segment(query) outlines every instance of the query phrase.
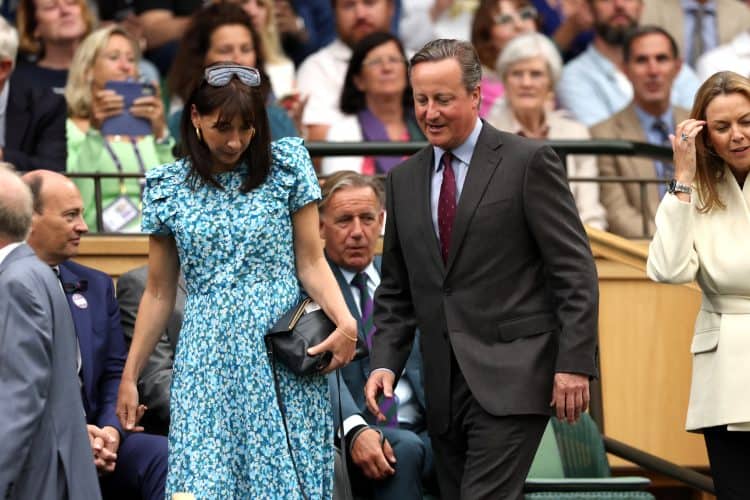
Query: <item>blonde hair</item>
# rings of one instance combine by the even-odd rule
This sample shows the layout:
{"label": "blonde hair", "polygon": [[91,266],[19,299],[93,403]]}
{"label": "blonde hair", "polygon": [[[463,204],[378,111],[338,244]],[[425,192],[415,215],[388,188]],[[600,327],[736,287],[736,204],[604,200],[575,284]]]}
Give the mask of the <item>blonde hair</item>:
{"label": "blonde hair", "polygon": [[[20,43],[20,50],[24,53],[34,55],[41,58],[44,52],[44,48],[43,41],[35,36],[35,32],[37,27],[36,12],[36,7],[33,0],[21,0],[18,5],[16,16],[16,26],[19,33]],[[89,8],[87,0],[78,0],[85,26],[84,37],[90,33],[96,23],[95,16]]]}
{"label": "blonde hair", "polygon": [[97,57],[106,46],[112,36],[117,35],[125,37],[131,44],[136,58],[136,64],[140,57],[139,45],[129,32],[118,25],[111,25],[96,30],[89,34],[78,47],[72,60],[64,93],[67,102],[68,112],[71,117],[84,118],[90,118],[92,97],[92,79],[91,72]]}
{"label": "blonde hair", "polygon": [[[725,205],[719,197],[717,185],[725,180],[726,162],[717,154],[712,145],[706,128],[703,133],[699,135],[696,141],[696,185],[699,197],[698,211],[705,214],[715,208],[724,209]],[[690,117],[699,120],[706,120],[706,110],[711,101],[719,95],[740,94],[750,101],[750,79],[730,71],[723,71],[714,74],[705,81],[697,91]]]}

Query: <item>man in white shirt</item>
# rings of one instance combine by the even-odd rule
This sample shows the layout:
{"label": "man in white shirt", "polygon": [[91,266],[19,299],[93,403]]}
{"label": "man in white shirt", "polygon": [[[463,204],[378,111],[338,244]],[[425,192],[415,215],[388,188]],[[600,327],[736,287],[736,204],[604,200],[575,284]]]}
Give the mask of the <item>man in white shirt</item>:
{"label": "man in white shirt", "polygon": [[359,40],[376,31],[389,31],[394,13],[394,0],[333,0],[337,37],[333,42],[308,57],[298,69],[297,77],[300,94],[309,97],[301,120],[306,129],[306,138],[311,141],[323,141],[331,124],[343,117],[338,104],[351,54],[351,49]]}
{"label": "man in white shirt", "polygon": [[750,31],[746,30],[737,35],[733,40],[726,44],[709,51],[699,58],[696,69],[699,78],[704,81],[715,73],[721,71],[733,71],[746,77],[750,77]]}
{"label": "man in white shirt", "polygon": [[[341,370],[341,392],[334,374],[328,377],[334,413],[338,413],[340,396],[346,448],[352,485],[355,493],[378,499],[422,499],[423,479],[430,480],[432,475],[432,449],[426,430],[424,391],[421,372],[421,356],[414,346],[396,389],[396,399],[382,402],[381,406],[390,417],[386,425],[377,425],[374,417],[365,407],[364,386],[369,374],[369,357],[354,361]],[[321,237],[325,240],[326,256],[352,314],[358,319],[358,336],[369,346],[375,332],[372,313],[374,293],[380,282],[379,260],[375,261],[374,256],[384,219],[384,193],[377,180],[351,171],[341,171],[329,177],[324,185],[323,199],[319,205]],[[342,421],[337,414],[336,422]]]}

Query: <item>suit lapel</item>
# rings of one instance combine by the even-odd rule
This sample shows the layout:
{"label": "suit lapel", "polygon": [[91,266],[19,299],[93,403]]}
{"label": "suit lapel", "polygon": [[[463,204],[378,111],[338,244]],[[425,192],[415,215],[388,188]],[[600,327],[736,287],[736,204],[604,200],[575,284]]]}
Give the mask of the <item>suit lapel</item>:
{"label": "suit lapel", "polygon": [[15,149],[21,149],[21,144],[26,132],[29,119],[29,114],[27,111],[29,104],[27,96],[23,95],[18,92],[18,85],[10,84],[6,113],[6,117],[12,118],[12,123],[8,122],[6,125],[5,138],[5,145],[10,148]]}
{"label": "suit lapel", "polygon": [[457,208],[451,239],[448,262],[446,268],[446,274],[449,273],[459,251],[472,217],[478,204],[482,198],[493,175],[502,158],[498,150],[503,143],[494,128],[485,122],[478,138],[463,187]]}
{"label": "suit lapel", "polygon": [[351,291],[351,285],[346,280],[338,265],[331,261],[326,254],[326,259],[335,277],[350,312],[357,321],[358,327],[358,335],[362,341],[365,341],[365,336],[361,322],[361,316]]}
{"label": "suit lapel", "polygon": [[[92,305],[91,301],[88,301],[87,293],[83,292],[66,293],[66,296],[73,318],[81,356],[82,373],[85,398],[84,402],[88,414],[90,409],[89,406],[93,393],[93,375],[94,351],[92,332],[91,314],[89,309]],[[80,277],[62,263],[60,266],[60,276],[63,283],[75,283],[80,281]],[[86,302],[78,300],[78,304],[73,300],[73,296],[77,294],[83,296]]]}
{"label": "suit lapel", "polygon": [[432,173],[434,161],[434,151],[432,145],[418,152],[415,161],[416,167],[412,173],[414,188],[414,197],[420,221],[419,226],[423,232],[423,237],[421,241],[425,242],[434,265],[442,274],[444,267],[440,250],[440,246],[438,238],[435,232],[432,216],[431,197],[431,189]]}
{"label": "suit lapel", "polygon": [[[634,104],[631,103],[618,121],[619,133],[617,137],[621,137],[625,139],[644,143],[648,142],[645,132],[642,127],[635,110]],[[656,176],[654,164],[654,160],[642,157],[629,156],[624,158],[624,162],[629,166],[627,172],[623,172],[623,175],[644,178],[652,178]],[[660,200],[657,184],[649,182],[646,186],[647,198],[654,211]]]}

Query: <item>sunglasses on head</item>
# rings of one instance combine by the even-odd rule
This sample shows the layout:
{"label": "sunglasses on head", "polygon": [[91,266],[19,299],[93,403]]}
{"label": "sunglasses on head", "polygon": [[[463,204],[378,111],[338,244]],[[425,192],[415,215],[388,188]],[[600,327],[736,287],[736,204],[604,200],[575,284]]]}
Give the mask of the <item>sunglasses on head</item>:
{"label": "sunglasses on head", "polygon": [[261,80],[259,72],[256,68],[238,65],[219,65],[206,68],[204,72],[204,77],[207,83],[214,87],[224,87],[235,77],[239,78],[240,82],[248,86],[255,87],[259,86]]}

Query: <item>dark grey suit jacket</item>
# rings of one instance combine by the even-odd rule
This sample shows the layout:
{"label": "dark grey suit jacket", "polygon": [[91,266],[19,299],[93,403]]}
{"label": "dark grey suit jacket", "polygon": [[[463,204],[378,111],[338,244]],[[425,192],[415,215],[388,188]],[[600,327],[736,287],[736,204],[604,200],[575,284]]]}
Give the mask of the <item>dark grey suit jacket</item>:
{"label": "dark grey suit jacket", "polygon": [[23,244],[11,252],[0,265],[0,396],[0,495],[4,499],[100,499],[100,491],[87,432],[76,365],[76,334],[68,304],[59,282],[50,267],[39,260],[29,246]]}
{"label": "dark grey suit jacket", "polygon": [[498,131],[485,122],[472,157],[457,209],[447,265],[443,264],[431,217],[430,188],[434,149],[428,146],[391,171],[387,179],[387,219],[383,253],[382,280],[375,297],[375,322],[378,330],[370,357],[372,369],[385,367],[400,375],[408,355],[416,326],[420,328],[429,432],[435,435],[444,432],[449,426],[451,351],[471,391],[480,405],[492,415],[549,414],[554,374],[559,371],[596,375],[598,288],[596,267],[566,179],[564,168],[552,149],[541,143]]}
{"label": "dark grey suit jacket", "polygon": [[[162,334],[141,375],[138,384],[140,402],[146,405],[148,409],[141,423],[149,433],[167,434],[170,418],[170,390],[175,352],[182,323],[186,294],[184,278],[180,273],[174,311],[168,321],[167,328]],[[136,317],[141,298],[144,292],[147,278],[147,266],[143,266],[123,274],[117,281],[117,298],[120,308],[121,322],[128,346],[132,339]]]}

